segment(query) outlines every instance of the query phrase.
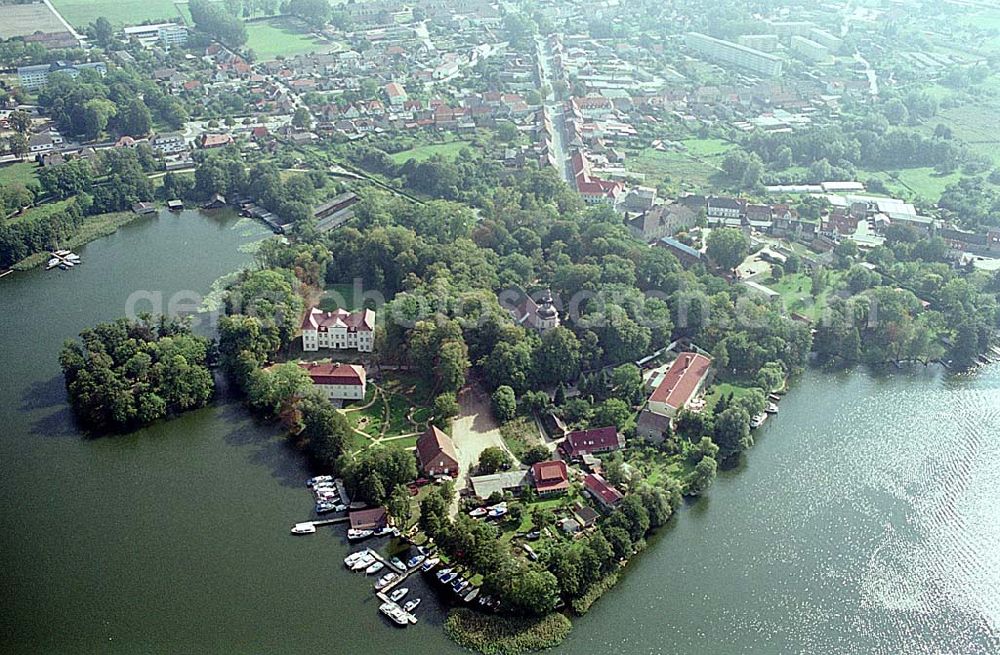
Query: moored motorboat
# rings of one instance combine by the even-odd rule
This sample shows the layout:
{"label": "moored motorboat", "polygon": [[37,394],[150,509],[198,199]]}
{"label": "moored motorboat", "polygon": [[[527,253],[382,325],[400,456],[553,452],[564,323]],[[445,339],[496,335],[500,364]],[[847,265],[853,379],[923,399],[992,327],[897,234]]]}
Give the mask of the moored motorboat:
{"label": "moored motorboat", "polygon": [[366,569],[376,561],[374,556],[370,552],[365,552],[362,557],[355,561],[351,568],[355,571],[360,571]]}
{"label": "moored motorboat", "polygon": [[408,616],[396,603],[387,602],[380,605],[380,611],[396,623],[397,625],[404,626],[408,625],[410,621]]}
{"label": "moored motorboat", "polygon": [[365,530],[349,529],[347,533],[348,540],[361,540],[372,536],[373,532],[370,530]]}
{"label": "moored motorboat", "polygon": [[384,564],[380,561],[373,561],[365,570],[365,575],[371,575],[376,573],[380,571],[384,568]]}
{"label": "moored motorboat", "polygon": [[307,534],[311,534],[316,532],[316,526],[311,522],[296,523],[291,529],[291,533],[296,535]]}
{"label": "moored motorboat", "polygon": [[428,572],[436,566],[441,561],[437,558],[433,558],[425,561],[421,568],[423,572]]}
{"label": "moored motorboat", "polygon": [[750,426],[752,428],[757,428],[761,426],[765,421],[767,417],[767,413],[763,413],[755,416],[751,419]]}
{"label": "moored motorboat", "polygon": [[779,409],[778,405],[774,402],[769,402],[766,408],[765,412],[769,414],[774,414],[778,413]]}
{"label": "moored motorboat", "polygon": [[403,609],[407,612],[411,612],[418,607],[421,602],[421,598],[415,598],[417,599],[412,599],[406,602]]}
{"label": "moored motorboat", "polygon": [[396,589],[390,594],[390,598],[393,602],[397,602],[407,595],[409,589],[405,587]]}
{"label": "moored motorboat", "polygon": [[376,590],[380,590],[386,587],[391,584],[398,579],[399,575],[393,572],[389,572],[382,576],[375,584]]}
{"label": "moored motorboat", "polygon": [[349,554],[344,560],[344,564],[349,567],[351,567],[364,557],[369,555],[368,549]]}

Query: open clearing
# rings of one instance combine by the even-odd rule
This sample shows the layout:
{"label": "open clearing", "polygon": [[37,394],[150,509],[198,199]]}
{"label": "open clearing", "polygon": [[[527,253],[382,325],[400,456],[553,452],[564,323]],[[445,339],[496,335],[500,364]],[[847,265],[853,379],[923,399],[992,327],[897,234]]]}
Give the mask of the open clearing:
{"label": "open clearing", "polygon": [[285,18],[276,18],[246,23],[248,38],[246,46],[254,52],[259,60],[264,61],[274,60],[279,57],[289,57],[301,54],[314,53],[324,53],[339,49],[339,46],[313,36],[303,23],[295,19]]}
{"label": "open clearing", "polygon": [[27,162],[4,165],[0,169],[0,187],[12,184],[20,184],[27,186],[38,183],[37,173],[39,168],[33,163]]}
{"label": "open clearing", "polygon": [[66,20],[79,30],[84,28],[99,17],[104,16],[117,25],[136,25],[148,22],[175,20],[180,17],[180,13],[173,0],[52,0],[53,4]]}
{"label": "open clearing", "polygon": [[418,162],[424,161],[436,155],[439,155],[448,160],[452,160],[456,158],[461,149],[470,145],[471,141],[460,141],[446,143],[436,144],[430,144],[406,150],[390,155],[390,157],[396,164],[402,164],[412,159]]}
{"label": "open clearing", "polygon": [[66,31],[63,25],[45,4],[39,3],[19,5],[3,5],[3,19],[0,23],[0,39],[6,39],[14,37],[30,35],[37,31],[50,32],[62,32]]}

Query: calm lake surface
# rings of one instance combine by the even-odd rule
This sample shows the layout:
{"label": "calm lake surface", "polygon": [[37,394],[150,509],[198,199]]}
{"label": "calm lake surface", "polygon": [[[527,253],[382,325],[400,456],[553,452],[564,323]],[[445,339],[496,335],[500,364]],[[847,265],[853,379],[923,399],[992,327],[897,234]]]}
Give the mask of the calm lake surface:
{"label": "calm lake surface", "polygon": [[[122,316],[131,293],[144,289],[191,305],[185,291],[207,295],[218,278],[251,261],[249,246],[266,234],[255,224],[189,212],[142,220],[79,251],[86,263],[74,271],[33,271],[0,279],[0,418],[0,591],[0,651],[23,653],[459,653],[439,629],[443,616],[428,598],[419,610],[421,623],[404,631],[392,628],[381,618],[365,577],[345,572],[341,559],[350,551],[340,530],[326,528],[304,539],[288,535],[288,526],[311,515],[303,462],[281,439],[275,427],[257,424],[225,393],[213,406],[123,437],[85,440],[72,423],[56,358],[62,341],[96,322]],[[560,653],[622,652],[697,655],[751,653],[885,654],[1000,653],[1000,366],[969,375],[951,376],[924,369],[881,378],[861,371],[838,375],[810,372],[797,382],[740,470],[723,473],[706,498],[687,508],[632,567],[622,583],[580,620]],[[414,577],[410,593],[428,596]]]}

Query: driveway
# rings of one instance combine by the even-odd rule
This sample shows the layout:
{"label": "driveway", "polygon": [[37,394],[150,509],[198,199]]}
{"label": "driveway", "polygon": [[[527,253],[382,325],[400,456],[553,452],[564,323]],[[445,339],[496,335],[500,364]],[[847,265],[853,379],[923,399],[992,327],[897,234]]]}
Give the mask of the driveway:
{"label": "driveway", "polygon": [[[492,415],[489,396],[477,383],[470,383],[457,394],[460,411],[459,416],[454,419],[452,430],[452,436],[458,456],[460,469],[456,481],[456,490],[461,490],[468,486],[468,474],[475,469],[481,452],[489,447],[498,447],[510,453],[501,436],[498,424]],[[457,512],[457,501],[453,508],[453,512]]]}

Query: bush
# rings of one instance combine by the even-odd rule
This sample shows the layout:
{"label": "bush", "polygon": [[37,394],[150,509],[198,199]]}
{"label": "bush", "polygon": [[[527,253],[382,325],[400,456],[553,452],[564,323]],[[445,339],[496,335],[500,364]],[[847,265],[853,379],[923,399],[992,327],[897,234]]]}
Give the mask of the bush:
{"label": "bush", "polygon": [[617,584],[619,577],[617,573],[613,572],[595,582],[589,588],[581,597],[573,600],[570,604],[571,608],[576,615],[581,616],[585,614],[593,604],[605,593]]}
{"label": "bush", "polygon": [[458,608],[450,612],[444,624],[445,633],[458,645],[486,655],[514,655],[525,652],[532,652],[554,647],[562,643],[572,628],[572,623],[564,614],[553,613],[541,618],[520,618],[481,614],[465,608]]}

